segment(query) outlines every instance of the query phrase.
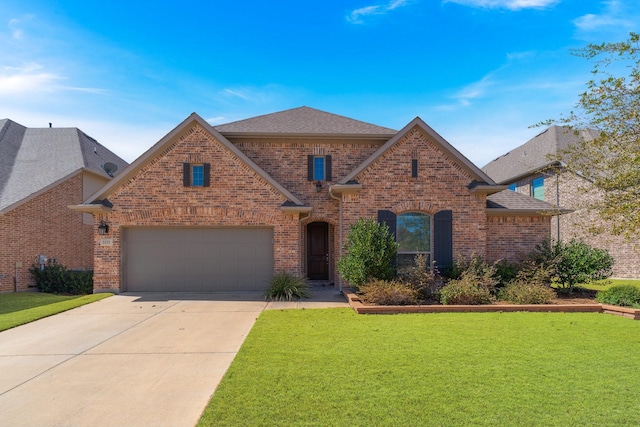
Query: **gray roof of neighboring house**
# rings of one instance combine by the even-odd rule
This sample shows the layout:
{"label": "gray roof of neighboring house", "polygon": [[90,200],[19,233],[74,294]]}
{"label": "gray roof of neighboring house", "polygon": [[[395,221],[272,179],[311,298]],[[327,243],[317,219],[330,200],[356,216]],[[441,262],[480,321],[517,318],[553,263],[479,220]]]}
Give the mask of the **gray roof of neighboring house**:
{"label": "gray roof of neighboring house", "polygon": [[486,202],[486,206],[489,211],[493,210],[496,212],[508,210],[512,212],[524,212],[540,213],[544,212],[555,213],[566,213],[570,211],[526,195],[509,190],[505,190],[487,196]]}
{"label": "gray roof of neighboring house", "polygon": [[565,127],[551,126],[524,144],[499,157],[481,168],[499,184],[509,183],[527,175],[534,173],[555,162],[549,158],[582,138],[591,139],[597,136],[597,132],[593,130],[583,130],[577,135],[571,130]]}
{"label": "gray roof of neighboring house", "polygon": [[128,166],[126,162],[77,128],[27,128],[8,119],[1,119],[0,124],[0,213],[8,211],[24,200],[46,189],[80,170],[86,170],[108,177],[102,167],[105,163],[110,162],[118,166],[118,172]]}
{"label": "gray roof of neighboring house", "polygon": [[329,136],[342,135],[356,137],[382,137],[389,138],[397,133],[397,131],[334,114],[304,106],[283,111],[220,125],[214,126],[216,130],[225,136],[244,135],[263,135],[267,134],[282,135]]}

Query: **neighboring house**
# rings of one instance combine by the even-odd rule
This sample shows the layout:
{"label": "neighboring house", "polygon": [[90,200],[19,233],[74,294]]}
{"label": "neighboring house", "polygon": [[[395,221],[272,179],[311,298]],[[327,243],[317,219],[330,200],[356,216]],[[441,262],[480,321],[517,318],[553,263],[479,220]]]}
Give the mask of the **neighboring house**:
{"label": "neighboring house", "polygon": [[122,174],[73,209],[91,213],[109,225],[109,235],[96,234],[94,291],[240,291],[265,289],[267,280],[275,271],[288,271],[307,277],[313,284],[341,285],[336,266],[350,226],[363,216],[386,222],[399,240],[398,267],[410,266],[416,253],[425,253],[443,269],[459,256],[469,257],[475,254],[494,260],[501,258],[514,259],[550,234],[550,204],[504,190],[419,118],[397,131],[306,107],[302,107],[212,127],[195,112],[128,167]]}
{"label": "neighboring house", "polygon": [[551,225],[551,238],[567,241],[573,238],[582,239],[592,246],[608,250],[615,259],[613,273],[614,277],[627,278],[640,278],[640,247],[637,242],[626,242],[622,237],[604,233],[592,235],[587,228],[605,225],[596,213],[588,211],[585,207],[593,198],[599,197],[597,192],[586,179],[564,170],[559,162],[552,160],[554,155],[576,142],[581,138],[592,139],[598,135],[593,130],[586,130],[577,135],[570,130],[559,126],[552,126],[522,145],[501,156],[483,167],[484,171],[499,184],[507,185],[513,190],[556,205],[572,209],[574,213],[553,217]]}
{"label": "neighboring house", "polygon": [[50,262],[59,262],[72,269],[91,269],[93,265],[93,219],[91,215],[74,212],[68,209],[68,205],[77,204],[106,184],[112,178],[103,170],[103,165],[110,163],[120,171],[128,164],[77,128],[28,128],[4,118],[0,123],[0,292],[23,290],[34,284],[28,269],[34,264],[38,264],[37,256],[42,255]]}

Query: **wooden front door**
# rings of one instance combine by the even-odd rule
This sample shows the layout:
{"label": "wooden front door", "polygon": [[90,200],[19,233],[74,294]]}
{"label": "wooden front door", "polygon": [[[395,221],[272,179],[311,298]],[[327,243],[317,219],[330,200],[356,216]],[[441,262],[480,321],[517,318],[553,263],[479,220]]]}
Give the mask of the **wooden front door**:
{"label": "wooden front door", "polygon": [[312,222],[307,227],[307,272],[309,280],[328,280],[329,276],[329,241],[328,234],[329,228],[327,222]]}

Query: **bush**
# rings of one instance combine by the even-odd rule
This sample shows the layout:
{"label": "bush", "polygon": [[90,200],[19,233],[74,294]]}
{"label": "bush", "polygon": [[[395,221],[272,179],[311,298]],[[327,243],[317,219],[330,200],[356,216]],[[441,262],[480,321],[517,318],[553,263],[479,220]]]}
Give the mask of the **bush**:
{"label": "bush", "polygon": [[278,301],[288,301],[297,300],[301,298],[309,298],[311,294],[309,287],[305,280],[294,274],[286,272],[280,272],[275,274],[269,281],[269,286],[265,294],[265,299],[269,301],[273,300]]}
{"label": "bush", "polygon": [[499,299],[510,302],[514,304],[549,304],[556,298],[556,294],[554,290],[547,286],[535,283],[530,283],[515,281],[508,284],[499,292]]}
{"label": "bush", "polygon": [[417,304],[419,292],[409,284],[396,281],[375,280],[360,286],[360,296],[363,302],[370,304],[387,305],[410,305]]}
{"label": "bush", "polygon": [[93,272],[89,270],[68,270],[63,264],[47,264],[42,271],[37,265],[33,265],[29,270],[35,281],[36,287],[39,291],[48,293],[81,295],[93,293]]}
{"label": "bush", "polygon": [[599,291],[596,297],[597,301],[601,303],[627,307],[640,308],[640,288],[630,285],[620,285],[618,286],[614,286],[606,290]]}
{"label": "bush", "polygon": [[477,281],[469,277],[464,277],[462,278],[452,280],[444,286],[440,292],[440,301],[445,305],[474,305],[489,304],[493,303],[495,299],[491,292],[486,288],[478,285]]}
{"label": "bush", "polygon": [[498,282],[496,285],[498,287],[503,287],[516,278],[518,274],[522,267],[521,263],[511,262],[505,259],[501,259],[494,263],[495,271],[495,275],[494,275]]}
{"label": "bush", "polygon": [[377,279],[382,280],[392,280],[395,275],[394,265],[398,246],[387,225],[378,223],[372,219],[361,219],[351,226],[346,238],[345,249],[347,254],[341,257],[338,263],[338,269],[343,278],[349,282],[350,286],[357,290],[364,283]]}
{"label": "bush", "polygon": [[428,260],[428,256],[421,254],[417,254],[414,259],[415,265],[406,273],[398,277],[401,281],[416,291],[417,291],[417,296],[420,302],[437,302],[439,298],[439,292],[443,285],[443,281],[435,267],[429,269]]}
{"label": "bush", "polygon": [[532,260],[538,264],[548,267],[552,270],[552,276],[558,287],[566,291],[571,291],[576,284],[587,283],[609,278],[614,261],[612,256],[605,250],[592,247],[581,241],[574,239],[567,243],[558,240],[555,244],[547,240],[537,245],[531,255]]}
{"label": "bush", "polygon": [[460,277],[451,280],[444,286],[440,292],[440,300],[444,305],[459,304],[469,305],[490,304],[495,301],[494,293],[496,285],[498,281],[496,278],[496,269],[495,265],[490,265],[484,261],[478,256],[473,256],[469,261],[459,258],[454,264],[453,271]]}

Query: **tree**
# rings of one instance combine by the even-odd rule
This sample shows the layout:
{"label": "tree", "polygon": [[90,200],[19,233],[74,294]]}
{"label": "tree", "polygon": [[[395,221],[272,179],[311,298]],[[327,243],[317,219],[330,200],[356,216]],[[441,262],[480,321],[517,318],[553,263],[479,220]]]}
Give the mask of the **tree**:
{"label": "tree", "polygon": [[[587,84],[587,90],[579,96],[575,111],[571,111],[569,115],[558,120],[548,121],[544,124],[558,123],[567,126],[579,136],[579,129],[595,129],[595,139],[583,138],[558,154],[558,159],[566,170],[586,178],[599,194],[585,208],[596,211],[608,224],[606,231],[631,239],[640,235],[640,35],[631,32],[628,40],[614,43],[590,44],[581,49],[576,50],[571,53],[594,62],[593,77]],[[602,232],[606,228],[592,229],[595,233]]]}
{"label": "tree", "polygon": [[387,225],[378,223],[372,219],[360,219],[350,227],[346,240],[345,248],[347,254],[341,257],[338,263],[338,269],[343,278],[347,280],[351,286],[357,289],[361,285],[373,279],[390,280],[395,276],[394,264],[398,246]]}

